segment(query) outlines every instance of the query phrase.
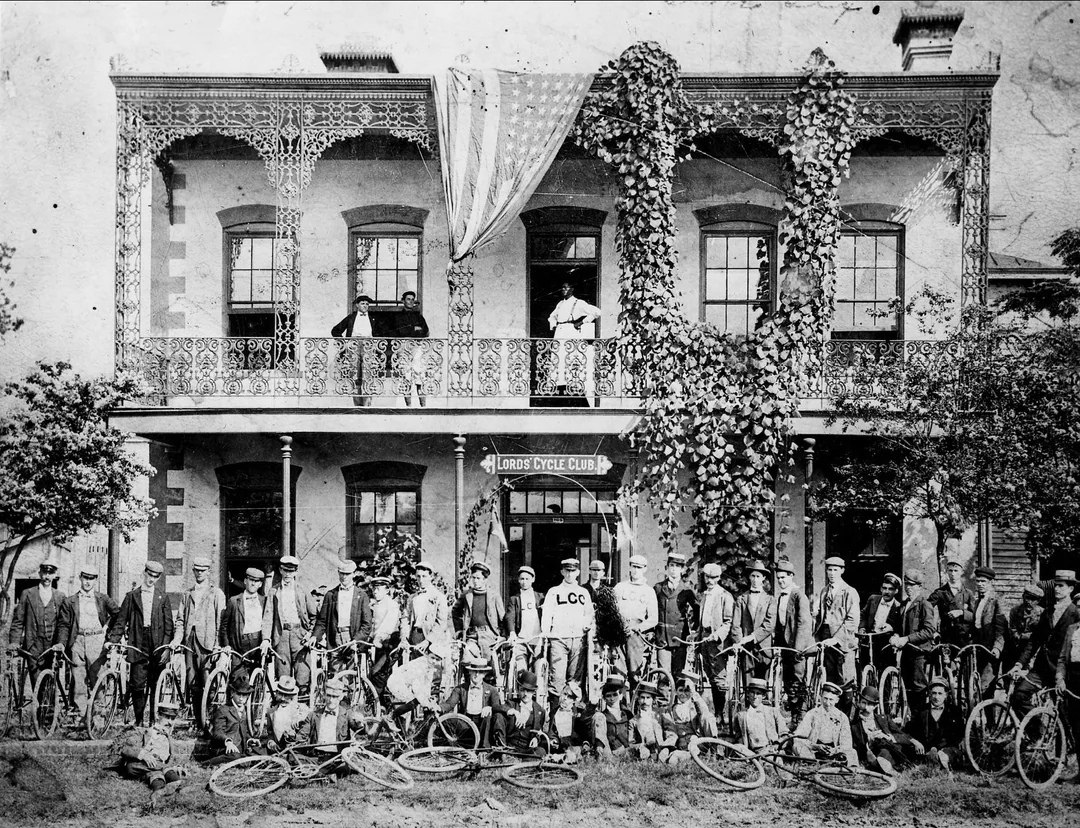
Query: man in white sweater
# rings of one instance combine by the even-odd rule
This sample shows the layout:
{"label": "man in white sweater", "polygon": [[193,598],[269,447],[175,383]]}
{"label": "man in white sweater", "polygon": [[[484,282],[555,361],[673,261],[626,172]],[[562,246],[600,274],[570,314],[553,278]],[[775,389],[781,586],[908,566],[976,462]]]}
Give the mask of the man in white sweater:
{"label": "man in white sweater", "polygon": [[594,626],[594,610],[589,592],[578,584],[580,567],[577,559],[569,558],[561,562],[562,583],[550,589],[546,594],[541,614],[541,633],[549,638],[549,693],[557,702],[568,679],[581,683],[584,665],[585,637]]}
{"label": "man in white sweater", "polygon": [[628,634],[624,655],[626,661],[627,675],[632,684],[636,682],[643,660],[645,645],[644,635],[656,626],[658,615],[658,604],[656,592],[648,582],[646,575],[647,559],[642,555],[632,555],[630,559],[630,579],[617,584],[613,589],[619,611]]}

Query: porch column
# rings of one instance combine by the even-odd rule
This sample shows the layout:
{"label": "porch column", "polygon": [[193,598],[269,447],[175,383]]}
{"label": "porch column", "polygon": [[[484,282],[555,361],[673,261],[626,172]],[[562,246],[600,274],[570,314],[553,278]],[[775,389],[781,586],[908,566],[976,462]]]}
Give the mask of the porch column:
{"label": "porch column", "polygon": [[812,516],[812,488],[814,453],[816,438],[804,437],[805,449],[804,488],[804,569],[805,591],[808,596],[814,596],[814,563],[813,559],[814,545],[814,522]]}
{"label": "porch column", "polygon": [[282,475],[283,514],[282,523],[282,555],[293,554],[290,547],[291,531],[291,458],[293,437],[287,435],[281,435]]}
{"label": "porch column", "polygon": [[453,438],[455,462],[455,539],[454,562],[453,570],[454,574],[453,588],[456,592],[459,575],[459,567],[460,553],[464,531],[465,517],[464,490],[464,460],[466,440],[465,435],[459,433]]}

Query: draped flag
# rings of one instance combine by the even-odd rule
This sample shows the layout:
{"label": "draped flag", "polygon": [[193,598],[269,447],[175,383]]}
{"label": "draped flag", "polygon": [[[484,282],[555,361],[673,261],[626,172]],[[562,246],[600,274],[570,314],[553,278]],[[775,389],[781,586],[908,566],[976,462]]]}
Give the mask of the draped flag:
{"label": "draped flag", "polygon": [[521,74],[495,70],[471,71],[450,68],[446,81],[435,80],[435,93],[443,179],[449,227],[451,263],[458,262],[496,238],[520,212],[537,187],[568,134],[592,81],[592,74]]}

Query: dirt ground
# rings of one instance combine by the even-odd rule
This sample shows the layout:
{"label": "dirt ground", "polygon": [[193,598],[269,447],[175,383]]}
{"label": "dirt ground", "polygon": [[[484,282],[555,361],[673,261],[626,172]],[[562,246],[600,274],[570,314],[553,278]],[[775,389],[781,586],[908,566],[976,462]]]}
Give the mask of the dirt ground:
{"label": "dirt ground", "polygon": [[386,793],[356,776],[318,787],[284,788],[257,800],[224,800],[207,791],[208,770],[192,766],[189,781],[174,795],[152,803],[146,788],[87,761],[14,757],[0,762],[0,826],[71,826],[77,828],[289,828],[300,826],[403,828],[467,826],[518,828],[553,825],[610,828],[625,826],[676,826],[686,828],[730,823],[771,828],[869,826],[935,828],[966,828],[970,826],[1076,826],[1080,817],[1080,785],[1067,783],[1039,795],[1028,790],[1015,778],[992,782],[961,774],[953,778],[921,768],[904,774],[897,794],[883,801],[860,804],[832,798],[801,782],[781,788],[772,781],[751,793],[723,790],[693,766],[676,768],[638,763],[582,766],[585,784],[561,795],[531,793],[500,782],[492,771],[471,780],[421,781],[408,793]]}

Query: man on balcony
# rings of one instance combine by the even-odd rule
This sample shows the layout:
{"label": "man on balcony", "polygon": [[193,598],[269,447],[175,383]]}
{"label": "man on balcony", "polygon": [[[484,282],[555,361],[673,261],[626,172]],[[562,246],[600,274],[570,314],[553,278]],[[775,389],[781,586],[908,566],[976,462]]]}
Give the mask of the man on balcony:
{"label": "man on balcony", "polygon": [[403,293],[401,299],[404,309],[393,315],[390,336],[404,341],[393,343],[397,350],[396,373],[402,377],[405,405],[411,406],[413,388],[415,387],[418,401],[421,407],[427,406],[423,388],[424,377],[427,369],[427,353],[424,343],[408,341],[415,339],[427,338],[429,334],[428,324],[418,308],[417,296],[415,292],[410,290]]}
{"label": "man on balcony", "polygon": [[[369,312],[371,298],[365,294],[360,294],[353,301],[354,310],[332,328],[331,335],[336,338],[356,339],[356,394],[354,398],[355,405],[365,407],[371,405],[371,395],[364,389],[365,361],[370,369],[378,365],[378,359],[372,355],[372,347],[369,343],[366,349],[363,340],[385,335]],[[344,346],[338,350],[337,358],[340,366],[347,358],[349,348]],[[369,382],[376,377],[369,375]],[[369,354],[365,360],[365,350]]]}
{"label": "man on balcony", "polygon": [[576,344],[572,341],[595,339],[595,321],[601,314],[600,309],[574,296],[575,286],[566,280],[561,286],[562,298],[548,318],[549,325],[553,333],[554,356],[551,367],[553,371],[552,381],[558,396],[580,396],[586,398],[592,396],[592,380],[594,352],[593,345]]}

